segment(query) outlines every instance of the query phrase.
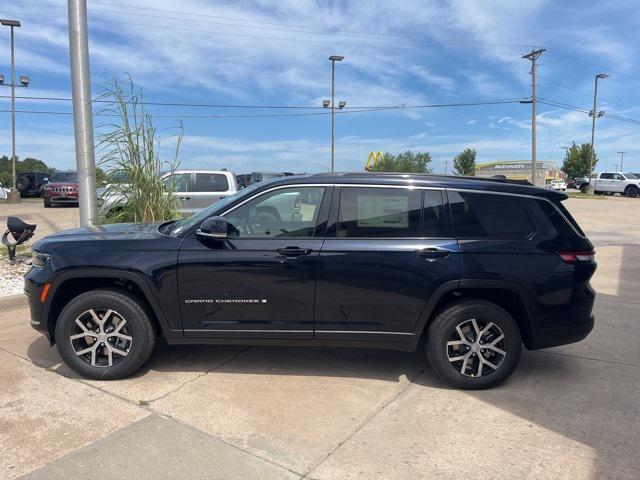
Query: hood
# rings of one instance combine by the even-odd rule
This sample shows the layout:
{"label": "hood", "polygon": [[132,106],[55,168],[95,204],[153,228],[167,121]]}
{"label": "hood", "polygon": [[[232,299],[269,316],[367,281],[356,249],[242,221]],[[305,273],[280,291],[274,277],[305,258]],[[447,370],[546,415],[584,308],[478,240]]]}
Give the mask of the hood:
{"label": "hood", "polygon": [[164,237],[158,230],[160,223],[125,223],[123,224],[111,224],[77,228],[61,231],[50,235],[38,241],[34,246],[35,250],[46,252],[48,247],[54,244],[84,243],[86,242],[101,241],[105,242],[112,241],[119,241],[129,243],[136,240],[149,240]]}

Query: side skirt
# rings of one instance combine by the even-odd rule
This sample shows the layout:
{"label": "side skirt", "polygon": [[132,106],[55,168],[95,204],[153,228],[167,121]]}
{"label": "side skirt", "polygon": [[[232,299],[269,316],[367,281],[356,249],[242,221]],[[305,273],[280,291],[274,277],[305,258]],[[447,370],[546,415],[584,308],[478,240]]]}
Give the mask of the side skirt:
{"label": "side skirt", "polygon": [[390,342],[386,341],[382,342],[369,340],[336,340],[314,339],[282,339],[260,338],[189,338],[179,337],[167,338],[166,340],[169,345],[235,345],[258,346],[289,346],[320,347],[337,347],[381,349],[403,351],[411,352],[416,350],[420,337],[414,335],[411,342]]}

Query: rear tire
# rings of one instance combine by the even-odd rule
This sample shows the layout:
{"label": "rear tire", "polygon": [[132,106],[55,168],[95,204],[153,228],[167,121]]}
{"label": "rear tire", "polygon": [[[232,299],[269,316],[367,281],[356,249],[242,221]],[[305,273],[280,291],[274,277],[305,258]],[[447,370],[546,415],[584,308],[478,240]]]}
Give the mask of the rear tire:
{"label": "rear tire", "polygon": [[510,314],[497,305],[487,301],[474,299],[455,302],[439,313],[430,325],[427,332],[426,351],[428,360],[436,374],[445,382],[460,389],[484,389],[493,387],[505,381],[513,372],[519,363],[522,347],[522,340],[518,326]]}
{"label": "rear tire", "polygon": [[632,186],[627,187],[625,191],[625,195],[630,198],[636,198],[638,195],[639,191],[637,187],[632,185]]}
{"label": "rear tire", "polygon": [[109,290],[92,290],[79,295],[68,303],[59,316],[55,329],[55,336],[57,349],[65,364],[81,376],[91,379],[106,380],[125,378],[137,371],[149,358],[155,346],[155,335],[153,326],[146,311],[135,298],[119,291]]}

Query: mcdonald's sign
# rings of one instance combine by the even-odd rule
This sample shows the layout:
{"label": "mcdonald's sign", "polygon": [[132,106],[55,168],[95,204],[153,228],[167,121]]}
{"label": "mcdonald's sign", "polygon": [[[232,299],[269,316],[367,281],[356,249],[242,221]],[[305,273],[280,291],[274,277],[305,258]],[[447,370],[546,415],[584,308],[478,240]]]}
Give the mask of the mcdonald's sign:
{"label": "mcdonald's sign", "polygon": [[380,151],[377,152],[371,151],[368,157],[365,167],[365,171],[366,171],[370,172],[375,165],[383,159],[384,154]]}

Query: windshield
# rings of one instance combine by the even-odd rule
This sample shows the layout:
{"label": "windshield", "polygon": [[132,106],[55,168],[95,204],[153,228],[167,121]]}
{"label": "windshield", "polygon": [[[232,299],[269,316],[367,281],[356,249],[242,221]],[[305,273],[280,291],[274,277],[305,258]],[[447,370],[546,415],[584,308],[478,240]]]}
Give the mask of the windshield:
{"label": "windshield", "polygon": [[68,182],[77,183],[77,172],[56,172],[51,175],[50,179],[50,183],[63,182]]}
{"label": "windshield", "polygon": [[264,182],[252,185],[237,192],[232,195],[223,198],[215,202],[208,207],[202,210],[190,217],[184,220],[178,221],[173,224],[171,229],[168,233],[175,236],[191,229],[200,224],[203,220],[212,216],[217,211],[233,203],[238,199],[264,186]]}

